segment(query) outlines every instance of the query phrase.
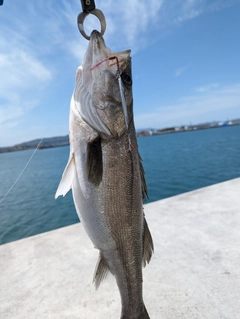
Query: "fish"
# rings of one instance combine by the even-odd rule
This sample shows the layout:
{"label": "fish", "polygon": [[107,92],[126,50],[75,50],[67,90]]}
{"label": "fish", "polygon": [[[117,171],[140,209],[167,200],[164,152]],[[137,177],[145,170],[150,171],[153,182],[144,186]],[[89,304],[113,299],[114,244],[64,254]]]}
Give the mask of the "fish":
{"label": "fish", "polygon": [[102,35],[95,29],[91,34],[87,50],[81,66],[77,69],[75,86],[70,105],[69,133],[70,145],[69,159],[54,198],[67,193],[71,189],[76,210],[82,224],[94,247],[99,250],[99,257],[96,267],[93,281],[97,289],[110,272],[115,277],[121,299],[121,319],[150,319],[143,300],[143,280],[142,269],[150,260],[154,249],[152,237],[146,221],[143,209],[143,201],[147,194],[147,188],[142,160],[139,154],[133,115],[132,79],[130,50],[119,52],[112,52],[106,45]]}

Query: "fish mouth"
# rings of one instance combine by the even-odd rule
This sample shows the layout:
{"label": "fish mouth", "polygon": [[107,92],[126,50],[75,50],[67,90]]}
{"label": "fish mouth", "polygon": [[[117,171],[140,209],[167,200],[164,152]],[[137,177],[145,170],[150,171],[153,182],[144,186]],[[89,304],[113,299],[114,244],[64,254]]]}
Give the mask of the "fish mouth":
{"label": "fish mouth", "polygon": [[101,34],[101,33],[96,30],[93,30],[90,36],[90,45],[92,45],[96,47],[95,49],[100,50],[100,52],[103,48],[107,48],[105,44],[105,42]]}
{"label": "fish mouth", "polygon": [[[93,30],[90,36],[90,39],[88,49],[85,57],[89,59],[90,67],[92,69],[94,68],[102,62],[109,59],[107,63],[109,67],[113,65],[118,63],[120,64],[123,62],[130,56],[131,50],[127,50],[118,52],[113,52],[106,46],[105,42],[101,33],[96,30]],[[110,59],[114,57],[116,57],[116,59]]]}
{"label": "fish mouth", "polygon": [[90,36],[90,40],[88,46],[87,51],[85,55],[83,63],[89,70],[98,63],[109,57],[111,52],[109,48],[105,45],[105,42],[101,34],[96,30],[93,30]]}

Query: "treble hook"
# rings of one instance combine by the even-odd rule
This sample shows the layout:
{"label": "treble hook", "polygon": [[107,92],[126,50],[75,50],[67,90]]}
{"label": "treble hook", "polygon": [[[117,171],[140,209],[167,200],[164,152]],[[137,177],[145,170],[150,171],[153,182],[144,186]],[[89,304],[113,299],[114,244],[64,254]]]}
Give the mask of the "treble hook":
{"label": "treble hook", "polygon": [[102,37],[105,32],[106,28],[106,21],[104,15],[101,10],[97,9],[96,9],[95,5],[94,0],[81,0],[81,1],[83,12],[81,12],[78,16],[77,21],[79,30],[83,37],[87,39],[88,40],[90,40],[90,36],[89,36],[85,33],[84,26],[83,24],[86,17],[90,14],[92,14],[98,18],[100,22],[101,28],[101,33]]}

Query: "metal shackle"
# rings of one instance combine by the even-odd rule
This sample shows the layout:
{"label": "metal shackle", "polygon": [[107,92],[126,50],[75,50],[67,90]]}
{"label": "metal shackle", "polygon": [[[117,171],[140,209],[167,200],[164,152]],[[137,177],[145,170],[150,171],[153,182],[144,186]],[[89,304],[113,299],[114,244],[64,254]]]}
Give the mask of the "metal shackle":
{"label": "metal shackle", "polygon": [[86,17],[90,14],[92,14],[98,18],[100,22],[101,27],[101,31],[100,32],[102,36],[105,32],[106,28],[106,22],[105,17],[101,10],[97,9],[94,9],[89,12],[85,12],[85,11],[82,12],[78,15],[77,22],[79,30],[83,37],[87,39],[88,40],[90,40],[90,36],[89,36],[85,33],[84,26],[84,21]]}

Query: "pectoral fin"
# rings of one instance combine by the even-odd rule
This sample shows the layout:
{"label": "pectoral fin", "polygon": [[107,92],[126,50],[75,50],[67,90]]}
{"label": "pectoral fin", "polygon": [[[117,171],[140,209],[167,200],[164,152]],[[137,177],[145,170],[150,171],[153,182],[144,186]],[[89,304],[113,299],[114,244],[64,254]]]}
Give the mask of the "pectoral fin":
{"label": "pectoral fin", "polygon": [[65,196],[68,191],[72,188],[73,179],[75,174],[75,160],[73,152],[72,154],[70,154],[69,160],[63,173],[62,178],[60,182],[57,190],[55,196],[55,200],[58,196],[62,195]]}
{"label": "pectoral fin", "polygon": [[147,263],[149,263],[151,259],[154,248],[151,234],[149,230],[148,225],[145,218],[144,219],[144,226],[143,243],[143,260],[142,258],[143,267],[145,267]]}
{"label": "pectoral fin", "polygon": [[87,150],[86,170],[88,178],[88,179],[93,185],[98,186],[102,180],[103,168],[102,156],[102,152],[101,139],[98,137],[90,143],[88,143]]}

